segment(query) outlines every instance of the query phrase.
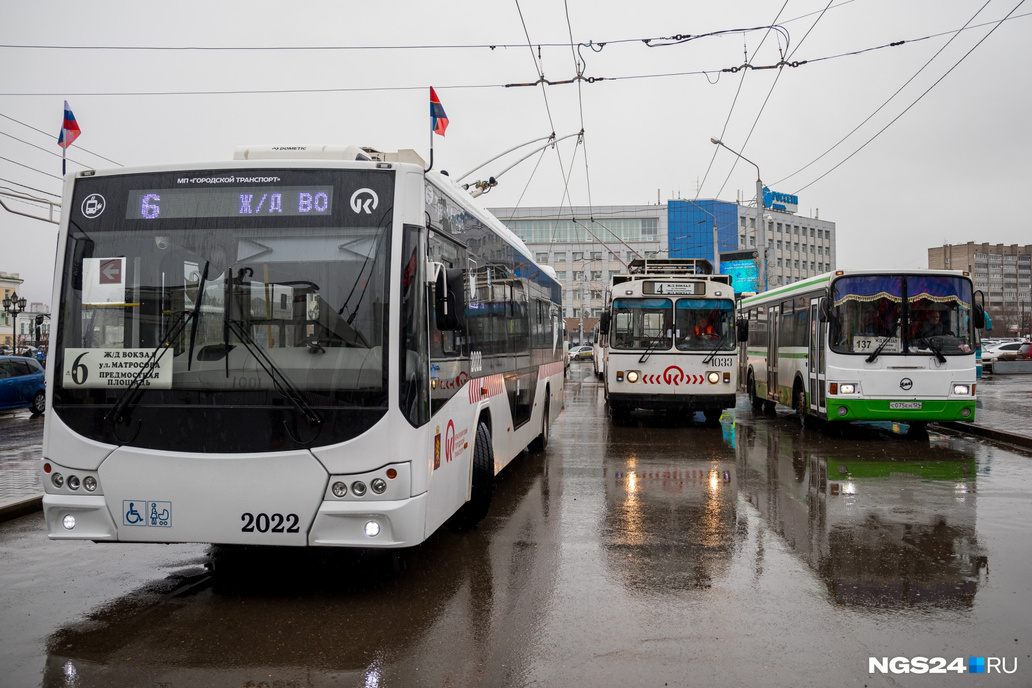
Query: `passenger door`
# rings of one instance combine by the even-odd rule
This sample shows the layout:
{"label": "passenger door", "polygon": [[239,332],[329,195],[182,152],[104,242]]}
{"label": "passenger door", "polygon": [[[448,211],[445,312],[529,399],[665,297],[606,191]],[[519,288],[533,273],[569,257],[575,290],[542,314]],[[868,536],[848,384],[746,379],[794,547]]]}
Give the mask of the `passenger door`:
{"label": "passenger door", "polygon": [[768,354],[766,359],[767,369],[767,392],[766,399],[778,401],[778,378],[779,356],[779,332],[781,328],[781,305],[769,306],[767,319],[768,325]]}
{"label": "passenger door", "polygon": [[820,298],[810,298],[810,325],[808,363],[809,395],[809,408],[823,416],[826,412],[826,373],[823,352],[825,341],[825,324],[819,320],[820,306]]}

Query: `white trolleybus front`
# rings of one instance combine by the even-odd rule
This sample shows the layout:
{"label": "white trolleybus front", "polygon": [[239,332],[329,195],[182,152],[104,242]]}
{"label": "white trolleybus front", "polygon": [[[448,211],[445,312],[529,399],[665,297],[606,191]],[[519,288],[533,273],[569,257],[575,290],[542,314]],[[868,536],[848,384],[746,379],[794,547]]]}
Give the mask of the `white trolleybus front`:
{"label": "white trolleybus front", "polygon": [[232,163],[78,173],[67,178],[60,239],[43,455],[44,509],[50,537],[112,541],[397,547],[418,545],[447,520],[468,528],[488,512],[496,473],[527,447],[543,448],[561,406],[563,375],[559,286],[550,270],[536,266],[522,242],[448,179],[428,172],[413,151],[387,154],[351,147],[241,148]]}
{"label": "white trolleybus front", "polygon": [[970,275],[957,271],[917,271],[904,273],[887,271],[836,271],[743,299],[740,308],[749,329],[743,357],[747,389],[755,409],[781,404],[793,408],[804,425],[809,416],[829,421],[884,421],[908,423],[909,429],[923,435],[927,421],[967,421],[975,419],[975,365],[976,331],[984,325],[984,308],[975,302]]}
{"label": "white trolleybus front", "polygon": [[724,409],[734,407],[738,376],[735,296],[728,275],[713,275],[709,261],[693,259],[635,259],[630,263],[626,274],[614,275],[600,323],[604,354],[603,374],[606,403],[614,420],[622,420],[636,408],[681,415],[686,422],[699,410],[710,424],[716,423]]}

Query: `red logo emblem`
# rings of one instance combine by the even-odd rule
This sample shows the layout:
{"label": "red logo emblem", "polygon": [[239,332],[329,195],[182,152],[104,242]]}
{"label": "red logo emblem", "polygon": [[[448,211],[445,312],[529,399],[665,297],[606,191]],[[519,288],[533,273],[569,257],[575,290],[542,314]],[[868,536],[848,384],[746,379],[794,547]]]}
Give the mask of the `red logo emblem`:
{"label": "red logo emblem", "polygon": [[677,366],[670,366],[664,371],[662,379],[664,383],[668,385],[678,386],[681,382],[685,381],[685,373]]}
{"label": "red logo emblem", "polygon": [[450,462],[454,456],[455,442],[456,444],[454,422],[449,420],[446,428],[444,441],[445,457],[446,462]]}

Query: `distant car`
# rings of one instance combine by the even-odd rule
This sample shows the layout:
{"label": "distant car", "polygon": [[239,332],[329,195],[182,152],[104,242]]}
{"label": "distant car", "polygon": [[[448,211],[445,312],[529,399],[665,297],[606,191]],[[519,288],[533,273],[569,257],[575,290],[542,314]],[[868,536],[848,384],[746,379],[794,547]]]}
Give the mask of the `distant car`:
{"label": "distant car", "polygon": [[1032,342],[1027,341],[1022,344],[1017,353],[1017,359],[1020,360],[1028,359],[1032,358]]}
{"label": "distant car", "polygon": [[577,346],[570,348],[570,358],[573,360],[588,360],[593,358],[593,350],[591,346]]}
{"label": "distant car", "polygon": [[21,356],[0,356],[0,410],[27,408],[35,415],[42,414],[45,409],[45,374],[42,366],[34,359]]}
{"label": "distant car", "polygon": [[982,356],[983,364],[994,362],[1002,357],[1013,358],[1027,342],[1021,341],[1009,341],[1001,343],[994,344],[984,347]]}

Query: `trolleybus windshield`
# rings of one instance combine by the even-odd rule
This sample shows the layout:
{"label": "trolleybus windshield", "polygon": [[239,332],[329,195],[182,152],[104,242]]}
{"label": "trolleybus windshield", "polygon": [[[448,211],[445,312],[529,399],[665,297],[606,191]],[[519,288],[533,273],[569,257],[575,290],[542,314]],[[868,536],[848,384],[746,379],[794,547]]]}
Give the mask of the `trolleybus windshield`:
{"label": "trolleybus windshield", "polygon": [[877,351],[879,356],[898,354],[967,355],[974,351],[974,331],[972,320],[972,297],[970,283],[967,279],[945,275],[866,275],[841,277],[832,284],[830,341],[832,350],[838,353],[869,355]]}
{"label": "trolleybus windshield", "polygon": [[[126,387],[139,386],[139,408],[176,407],[178,416],[203,413],[205,423],[232,422],[233,409],[266,408],[273,426],[295,423],[289,396],[273,377],[280,376],[312,407],[332,410],[317,445],[356,435],[387,411],[387,309],[389,288],[393,174],[386,172],[326,170],[276,170],[249,174],[243,183],[232,171],[192,175],[131,175],[78,180],[64,257],[62,307],[54,397],[55,412],[86,435],[104,435],[103,408],[118,404]],[[177,435],[174,428],[159,433],[144,431],[133,443],[155,447],[168,443],[157,435]],[[276,440],[277,432],[252,428],[256,446]],[[225,441],[222,451],[243,451],[248,442]],[[357,189],[377,202],[358,202],[359,212],[352,212]],[[198,186],[192,179],[224,179],[226,185]],[[306,444],[301,430],[282,437]],[[180,447],[191,448],[190,437],[181,437]],[[145,364],[154,352],[156,363]]]}

